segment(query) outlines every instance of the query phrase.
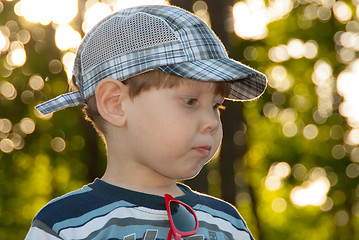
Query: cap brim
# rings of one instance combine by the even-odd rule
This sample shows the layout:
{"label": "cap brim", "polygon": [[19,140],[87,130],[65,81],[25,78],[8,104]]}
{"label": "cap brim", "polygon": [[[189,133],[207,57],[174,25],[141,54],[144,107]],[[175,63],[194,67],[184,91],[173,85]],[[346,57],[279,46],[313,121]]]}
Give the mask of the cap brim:
{"label": "cap brim", "polygon": [[156,69],[165,73],[172,75],[190,79],[206,81],[227,81],[231,82],[231,89],[230,94],[227,99],[238,101],[252,100],[259,97],[265,90],[267,83],[265,75],[237,61],[226,58],[221,59],[216,59],[200,60],[180,63],[171,65],[161,66]]}

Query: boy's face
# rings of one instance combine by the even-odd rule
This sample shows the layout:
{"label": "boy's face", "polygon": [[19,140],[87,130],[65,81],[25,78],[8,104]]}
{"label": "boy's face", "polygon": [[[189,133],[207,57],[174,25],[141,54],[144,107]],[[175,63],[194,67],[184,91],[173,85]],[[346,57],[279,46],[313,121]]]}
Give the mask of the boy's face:
{"label": "boy's face", "polygon": [[152,175],[152,178],[157,176],[168,179],[184,179],[193,177],[199,172],[206,162],[210,160],[218,149],[220,145],[222,137],[222,128],[218,108],[225,98],[215,93],[215,83],[204,82],[189,80],[185,80],[179,86],[171,88],[152,89],[143,92],[132,100],[129,99],[124,102],[123,106],[127,114],[127,121],[123,130],[126,134],[126,149],[127,159],[140,171],[144,170],[147,173]]}

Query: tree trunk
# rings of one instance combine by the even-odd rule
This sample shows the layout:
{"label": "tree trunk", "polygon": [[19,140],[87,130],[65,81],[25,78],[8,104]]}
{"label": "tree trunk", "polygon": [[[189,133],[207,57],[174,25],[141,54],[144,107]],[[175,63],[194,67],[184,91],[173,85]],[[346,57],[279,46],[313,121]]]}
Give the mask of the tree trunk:
{"label": "tree trunk", "polygon": [[[241,139],[241,144],[236,144],[234,140],[234,135],[239,131],[244,131],[243,126],[245,126],[245,122],[242,111],[243,105],[229,101],[225,103],[226,107],[226,110],[222,112],[221,117],[223,125],[223,140],[220,155],[220,165],[219,169],[221,178],[221,185],[222,199],[231,203],[236,206],[236,201],[237,187],[235,181],[235,177],[236,173],[234,167],[235,161],[241,161],[247,149],[246,143],[245,139]],[[228,38],[229,34],[226,31],[226,25],[232,17],[233,1],[229,0],[206,0],[210,17],[211,25],[212,30],[215,32],[225,46],[231,58],[239,59],[239,57],[233,49]],[[257,228],[258,232],[257,239],[260,239],[261,235],[261,231],[259,219],[256,209],[256,197],[251,186],[247,186],[247,190],[252,198],[252,210],[257,222]],[[172,0],[170,3],[190,11],[192,10],[192,5],[194,1],[188,0]],[[201,173],[201,178],[196,178],[190,183],[198,186],[198,182],[203,188],[207,171],[205,173]],[[244,183],[245,187],[248,184]]]}
{"label": "tree trunk", "polygon": [[[230,102],[226,103],[227,109],[222,113],[223,131],[224,136],[220,156],[220,168],[222,199],[235,205],[236,189],[235,185],[234,161],[242,155],[239,147],[234,144],[233,139],[233,135],[238,129],[242,121],[242,117],[237,104]],[[226,22],[228,9],[232,8],[232,1],[226,0],[219,1],[217,0],[208,0],[206,1],[213,31],[215,32],[225,46],[229,49],[229,43],[227,33],[225,30],[225,24]],[[204,192],[203,190],[208,189],[207,176],[207,170],[204,168],[199,176],[192,180],[187,182],[192,188],[199,187],[198,191]],[[192,11],[193,1],[191,0],[171,0],[170,3],[183,8],[189,11]]]}
{"label": "tree trunk", "polygon": [[[242,148],[235,144],[233,140],[234,135],[240,128],[243,121],[243,118],[241,113],[239,104],[232,102],[226,102],[226,110],[222,112],[221,116],[223,125],[223,139],[220,157],[220,171],[221,179],[222,199],[236,205],[236,192],[234,162],[238,159],[242,157],[245,149]],[[219,1],[213,0],[207,0],[208,9],[210,16],[212,28],[213,30],[221,40],[229,51],[231,48],[228,38],[228,34],[226,31],[226,23],[230,13],[229,9],[232,9],[232,1],[226,0]]]}
{"label": "tree trunk", "polygon": [[193,5],[195,1],[193,0],[171,0],[169,1],[171,5],[177,6],[187,10],[188,11],[193,12],[192,9]]}

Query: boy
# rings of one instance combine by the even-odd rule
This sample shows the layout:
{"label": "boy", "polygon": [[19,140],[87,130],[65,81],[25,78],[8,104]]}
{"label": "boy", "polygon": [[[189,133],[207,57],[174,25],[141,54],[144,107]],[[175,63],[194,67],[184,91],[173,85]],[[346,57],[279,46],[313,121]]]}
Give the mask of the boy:
{"label": "boy", "polygon": [[222,130],[218,109],[225,98],[233,100],[248,100],[260,97],[266,86],[266,79],[264,75],[229,58],[221,42],[203,22],[193,15],[179,8],[167,6],[145,6],[123,10],[109,16],[96,25],[84,38],[78,50],[73,72],[73,82],[78,89],[37,106],[38,110],[45,114],[79,104],[86,104],[85,113],[105,140],[107,148],[107,168],[103,177],[78,190],[51,201],[35,217],[26,239],[147,239],[229,239],[244,240],[253,239],[243,220],[234,207],[218,199],[192,191],[189,187],[175,182],[179,179],[193,178],[213,156],[219,147],[222,139]]}

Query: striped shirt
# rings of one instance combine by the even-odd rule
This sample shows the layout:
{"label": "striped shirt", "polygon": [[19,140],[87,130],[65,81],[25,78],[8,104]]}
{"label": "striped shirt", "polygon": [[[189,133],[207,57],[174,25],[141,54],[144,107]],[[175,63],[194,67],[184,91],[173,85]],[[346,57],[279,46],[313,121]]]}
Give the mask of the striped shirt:
{"label": "striped shirt", "polygon": [[[147,240],[161,240],[166,239],[170,228],[165,203],[164,197],[137,192],[111,185],[101,180],[97,179],[92,183],[80,189],[53,200],[40,210],[33,221],[25,240],[90,239],[111,239],[134,240],[138,239]],[[192,240],[220,240],[224,239],[245,240],[254,240],[239,213],[233,206],[219,199],[192,191],[187,185],[177,184],[186,194],[176,198],[194,208],[200,225],[196,234],[185,239]]]}

